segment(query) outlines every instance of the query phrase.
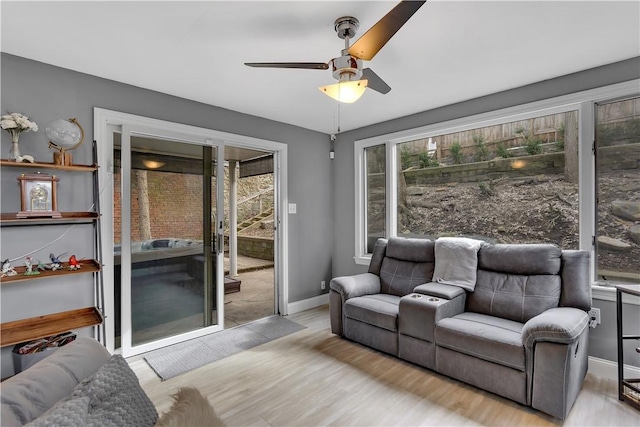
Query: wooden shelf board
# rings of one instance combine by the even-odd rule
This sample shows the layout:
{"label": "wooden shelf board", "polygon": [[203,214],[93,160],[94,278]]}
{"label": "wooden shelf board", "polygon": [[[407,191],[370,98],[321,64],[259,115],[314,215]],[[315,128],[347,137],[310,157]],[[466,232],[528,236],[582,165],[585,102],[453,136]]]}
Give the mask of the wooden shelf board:
{"label": "wooden shelf board", "polygon": [[53,224],[57,223],[61,224],[68,223],[73,223],[92,222],[99,219],[99,214],[94,212],[60,212],[61,216],[60,218],[37,217],[31,218],[17,218],[17,213],[4,213],[0,214],[0,224],[5,225],[28,225],[49,224]]}
{"label": "wooden shelf board", "polygon": [[52,163],[42,162],[29,163],[27,162],[15,162],[4,159],[0,159],[0,165],[3,166],[15,167],[34,168],[41,168],[57,170],[74,171],[84,171],[88,172],[97,170],[99,166],[95,165],[57,165]]}
{"label": "wooden shelf board", "polygon": [[91,273],[100,271],[101,265],[95,260],[81,260],[80,263],[82,267],[77,270],[68,270],[69,263],[67,262],[62,263],[62,268],[54,271],[52,270],[45,270],[36,275],[23,275],[26,270],[26,266],[16,266],[14,268],[18,274],[14,276],[8,276],[0,278],[0,284],[5,284],[29,280],[35,280],[74,274]]}
{"label": "wooden shelf board", "polygon": [[34,317],[0,324],[0,346],[3,347],[45,337],[80,328],[101,324],[103,321],[103,316],[97,308],[93,307],[78,309]]}

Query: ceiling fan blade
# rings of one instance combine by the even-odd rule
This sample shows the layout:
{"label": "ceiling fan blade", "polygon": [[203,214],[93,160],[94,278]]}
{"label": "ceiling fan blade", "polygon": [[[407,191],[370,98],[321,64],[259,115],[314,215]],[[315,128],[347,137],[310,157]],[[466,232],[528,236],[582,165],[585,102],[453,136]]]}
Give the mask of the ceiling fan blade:
{"label": "ceiling fan blade", "polygon": [[388,93],[391,89],[378,75],[369,68],[363,69],[361,80],[362,79],[367,79],[368,81],[367,87],[371,89],[379,92],[383,94]]}
{"label": "ceiling fan blade", "polygon": [[311,69],[326,70],[330,67],[327,63],[305,62],[274,62],[270,63],[246,63],[244,64],[251,67],[264,68],[282,68],[305,69]]}
{"label": "ceiling fan blade", "polygon": [[371,60],[378,52],[427,0],[423,1],[402,1],[396,6],[373,26],[348,49],[349,54],[363,60]]}

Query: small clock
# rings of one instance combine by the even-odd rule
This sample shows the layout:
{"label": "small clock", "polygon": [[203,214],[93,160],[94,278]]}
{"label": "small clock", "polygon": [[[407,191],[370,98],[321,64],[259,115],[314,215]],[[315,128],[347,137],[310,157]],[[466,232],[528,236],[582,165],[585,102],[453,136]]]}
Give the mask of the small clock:
{"label": "small clock", "polygon": [[17,178],[20,182],[21,190],[21,211],[17,214],[17,218],[46,217],[60,218],[61,216],[57,209],[57,197],[56,186],[59,179],[55,176],[39,173],[34,174],[22,174]]}

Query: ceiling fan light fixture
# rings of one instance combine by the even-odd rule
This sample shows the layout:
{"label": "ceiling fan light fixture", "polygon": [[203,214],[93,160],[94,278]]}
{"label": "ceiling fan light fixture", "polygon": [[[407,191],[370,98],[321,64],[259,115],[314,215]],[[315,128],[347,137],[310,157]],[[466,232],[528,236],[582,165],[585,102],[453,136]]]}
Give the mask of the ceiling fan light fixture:
{"label": "ceiling fan light fixture", "polygon": [[362,96],[366,89],[368,84],[368,80],[364,79],[363,80],[351,81],[343,81],[335,84],[319,87],[319,90],[326,94],[328,96],[342,103],[352,103],[358,100]]}

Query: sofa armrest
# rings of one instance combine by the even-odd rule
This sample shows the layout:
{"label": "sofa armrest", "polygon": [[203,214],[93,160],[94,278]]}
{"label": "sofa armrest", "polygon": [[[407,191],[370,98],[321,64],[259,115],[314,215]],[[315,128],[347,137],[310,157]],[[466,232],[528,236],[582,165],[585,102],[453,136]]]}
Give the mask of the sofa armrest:
{"label": "sofa armrest", "polygon": [[330,285],[330,289],[335,291],[341,294],[343,303],[352,298],[366,295],[379,294],[381,289],[379,276],[371,273],[358,274],[358,275],[338,277],[331,280]]}
{"label": "sofa armrest", "polygon": [[528,351],[532,351],[534,345],[538,342],[570,343],[577,339],[580,335],[588,326],[589,315],[584,311],[579,309],[568,307],[559,307],[550,309],[532,318],[524,324],[522,335],[522,343]]}
{"label": "sofa armrest", "polygon": [[442,298],[447,300],[451,300],[461,295],[465,295],[465,291],[462,287],[451,285],[432,282],[416,286],[413,291],[415,293],[427,295]]}
{"label": "sofa armrest", "polygon": [[370,295],[380,293],[381,288],[379,276],[371,273],[365,273],[357,275],[337,277],[331,280],[329,296],[330,314],[331,329],[334,334],[343,335],[343,305],[348,299],[366,295]]}
{"label": "sofa armrest", "polygon": [[416,293],[409,294],[401,298],[399,305],[398,328],[398,333],[425,341],[435,342],[435,329],[437,324],[441,319],[455,316],[464,312],[466,295],[464,291],[451,299],[443,298],[439,296]]}
{"label": "sofa armrest", "polygon": [[522,341],[525,347],[527,372],[527,399],[534,408],[561,419],[566,418],[579,392],[588,368],[588,360],[587,345],[589,332],[588,323],[589,318],[587,313],[580,309],[569,307],[560,307],[550,309],[531,319],[523,326]]}

